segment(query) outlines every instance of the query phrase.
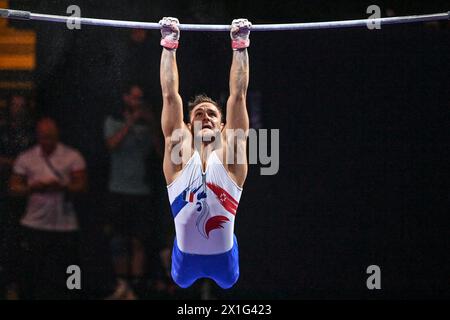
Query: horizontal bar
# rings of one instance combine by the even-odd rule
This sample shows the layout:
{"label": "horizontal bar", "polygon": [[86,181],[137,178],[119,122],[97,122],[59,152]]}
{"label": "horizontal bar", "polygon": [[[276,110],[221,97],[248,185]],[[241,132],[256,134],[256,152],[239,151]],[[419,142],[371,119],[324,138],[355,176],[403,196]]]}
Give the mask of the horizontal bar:
{"label": "horizontal bar", "polygon": [[[374,24],[379,23],[380,25],[397,24],[444,20],[450,19],[450,12],[444,13],[382,18],[324,22],[300,23],[276,24],[258,24],[251,27],[251,31],[277,31],[302,30],[340,28],[357,27],[365,27],[369,24]],[[27,11],[23,11],[4,9],[0,9],[0,17],[12,19],[20,19],[52,22],[61,23],[66,23],[69,21],[73,24],[78,22],[82,25],[86,25],[142,29],[160,29],[159,23],[101,19],[85,18],[75,18],[68,16],[62,16],[32,13]],[[230,25],[182,24],[180,24],[180,30],[187,31],[230,31]]]}

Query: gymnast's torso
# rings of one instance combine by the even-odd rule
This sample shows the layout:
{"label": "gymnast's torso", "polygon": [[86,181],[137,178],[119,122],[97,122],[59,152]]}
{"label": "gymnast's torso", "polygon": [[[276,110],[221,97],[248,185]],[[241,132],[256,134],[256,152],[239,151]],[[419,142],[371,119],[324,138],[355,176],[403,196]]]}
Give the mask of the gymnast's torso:
{"label": "gymnast's torso", "polygon": [[167,188],[176,230],[176,243],[181,252],[192,254],[209,255],[224,253],[228,251],[233,247],[234,239],[234,225],[236,213],[242,190],[232,179],[226,170],[218,156],[216,151],[211,152],[207,160],[205,172],[203,172],[201,159],[198,151],[194,151],[192,156],[177,177]]}
{"label": "gymnast's torso", "polygon": [[182,288],[186,288],[192,285],[198,278],[212,278],[220,287],[227,289],[234,285],[239,277],[239,257],[237,240],[234,234],[234,225],[236,213],[242,190],[231,178],[219,158],[217,151],[213,151],[207,159],[204,173],[200,154],[196,150],[172,183],[167,186],[176,232],[172,253],[172,263],[171,274],[174,281]]}

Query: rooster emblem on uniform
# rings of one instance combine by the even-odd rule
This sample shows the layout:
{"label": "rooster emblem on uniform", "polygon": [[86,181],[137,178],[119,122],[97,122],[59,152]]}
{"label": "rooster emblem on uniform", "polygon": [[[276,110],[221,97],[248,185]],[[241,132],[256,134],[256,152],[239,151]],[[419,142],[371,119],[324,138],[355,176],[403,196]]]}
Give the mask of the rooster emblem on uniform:
{"label": "rooster emblem on uniform", "polygon": [[209,239],[209,235],[212,230],[217,229],[224,229],[223,224],[229,221],[227,217],[219,215],[215,216],[211,216],[210,212],[209,207],[206,201],[206,194],[204,191],[197,194],[197,212],[199,215],[196,221],[196,225],[199,232],[205,239]]}

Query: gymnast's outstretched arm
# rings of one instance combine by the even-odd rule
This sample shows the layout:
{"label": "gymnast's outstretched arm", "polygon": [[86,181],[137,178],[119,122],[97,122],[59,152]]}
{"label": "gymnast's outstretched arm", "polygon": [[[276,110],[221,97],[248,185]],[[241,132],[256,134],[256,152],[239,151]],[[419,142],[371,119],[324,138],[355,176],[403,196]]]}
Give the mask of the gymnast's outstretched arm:
{"label": "gymnast's outstretched arm", "polygon": [[[234,129],[234,135],[228,134],[229,130],[225,130],[227,145],[227,154],[233,149],[234,159],[227,166],[230,173],[231,173],[238,185],[242,186],[245,180],[247,172],[246,143],[249,126],[249,119],[246,104],[247,91],[249,82],[249,58],[247,48],[249,45],[249,36],[251,24],[247,19],[235,19],[232,23],[230,36],[232,40],[233,55],[229,81],[230,93],[227,103],[227,112],[225,129]],[[238,130],[244,131],[244,135],[238,133]]]}
{"label": "gymnast's outstretched arm", "polygon": [[164,18],[160,21],[162,34],[161,45],[163,46],[161,58],[160,71],[160,78],[163,101],[163,106],[161,120],[162,129],[165,141],[165,147],[163,165],[163,169],[167,184],[171,183],[182,169],[182,162],[177,156],[174,160],[173,156],[179,154],[175,147],[180,144],[183,145],[183,137],[188,132],[187,127],[183,121],[183,110],[182,99],[179,94],[179,79],[176,58],[176,51],[178,44],[180,34],[178,18]]}
{"label": "gymnast's outstretched arm", "polygon": [[242,129],[247,132],[249,126],[249,122],[246,104],[246,98],[249,79],[249,58],[247,50],[249,43],[249,35],[251,23],[244,19],[237,19],[233,21],[231,33],[233,51],[233,55],[229,81],[230,95],[227,102],[227,109],[226,128],[231,129]]}
{"label": "gymnast's outstretched arm", "polygon": [[161,43],[163,47],[162,51],[160,69],[160,78],[163,101],[163,105],[161,121],[163,133],[165,138],[170,138],[174,130],[184,127],[183,118],[183,109],[182,100],[179,94],[179,79],[176,58],[176,51],[180,34],[178,26],[179,22],[176,18],[164,18],[160,21],[161,27],[162,25],[161,32],[162,36]]}

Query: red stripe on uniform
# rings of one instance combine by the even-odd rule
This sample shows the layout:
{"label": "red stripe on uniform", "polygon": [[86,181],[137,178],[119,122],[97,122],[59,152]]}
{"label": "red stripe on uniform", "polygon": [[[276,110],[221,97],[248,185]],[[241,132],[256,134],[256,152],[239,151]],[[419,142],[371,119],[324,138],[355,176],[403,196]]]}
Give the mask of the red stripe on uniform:
{"label": "red stripe on uniform", "polygon": [[234,215],[236,215],[236,211],[238,206],[238,203],[227,191],[220,187],[216,185],[211,183],[207,183],[207,185],[213,192],[217,197],[222,206],[229,212]]}

